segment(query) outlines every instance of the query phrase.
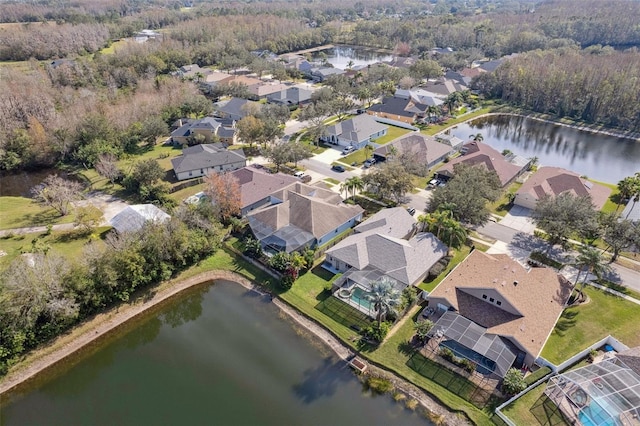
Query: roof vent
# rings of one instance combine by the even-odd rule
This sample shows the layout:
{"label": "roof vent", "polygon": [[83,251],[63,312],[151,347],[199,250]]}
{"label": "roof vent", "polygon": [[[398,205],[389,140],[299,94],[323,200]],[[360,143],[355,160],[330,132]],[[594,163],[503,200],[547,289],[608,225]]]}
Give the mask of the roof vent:
{"label": "roof vent", "polygon": [[513,285],[516,286],[518,285],[518,281],[513,281]]}

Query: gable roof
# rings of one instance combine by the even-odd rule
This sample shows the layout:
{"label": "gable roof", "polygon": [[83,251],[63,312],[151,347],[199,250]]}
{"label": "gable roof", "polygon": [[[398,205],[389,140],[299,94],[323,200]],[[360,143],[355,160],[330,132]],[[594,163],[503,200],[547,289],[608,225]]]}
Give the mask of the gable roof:
{"label": "gable roof", "polygon": [[151,204],[130,205],[113,217],[109,222],[116,230],[119,233],[136,231],[142,228],[146,222],[150,221],[159,222],[164,222],[170,219],[169,215],[154,205]]}
{"label": "gable roof", "polygon": [[[488,332],[510,338],[533,356],[538,356],[563,310],[573,287],[571,283],[553,270],[548,268],[534,268],[528,269],[506,255],[490,255],[475,249],[429,294],[429,298],[441,298],[446,300],[459,314],[488,329]],[[502,302],[502,307],[509,308],[511,313],[479,297],[484,293]]]}
{"label": "gable roof", "polygon": [[413,285],[427,273],[429,269],[447,253],[447,247],[431,233],[419,233],[412,238],[407,240],[379,233],[373,231],[351,235],[327,251],[327,255],[334,257],[359,270],[374,268],[406,286]]}
{"label": "gable roof", "polygon": [[218,128],[222,125],[214,117],[206,117],[196,120],[192,120],[182,121],[182,125],[171,133],[171,137],[187,137],[193,132],[197,130],[204,130],[216,133]]}
{"label": "gable roof", "polygon": [[[282,202],[248,214],[249,223],[257,238],[261,241],[265,241],[271,236],[286,228],[291,237],[295,237],[297,231],[306,233],[318,239],[324,236],[341,225],[362,214],[364,210],[359,206],[349,205],[342,203],[336,204],[337,198],[325,193],[329,191],[297,182],[271,195]],[[287,243],[287,251],[299,248]]]}
{"label": "gable roof", "polygon": [[404,99],[396,97],[384,97],[382,103],[372,105],[368,110],[368,112],[378,112],[408,117],[414,117],[419,113],[425,111],[427,106],[420,104],[416,104],[412,101],[408,99]]}
{"label": "gable roof", "polygon": [[405,238],[413,229],[417,222],[415,218],[409,214],[405,208],[401,207],[395,207],[391,208],[386,208],[382,209],[358,225],[354,228],[355,232],[360,233],[373,232],[397,238]]}
{"label": "gable roof", "polygon": [[248,88],[250,93],[259,97],[263,97],[276,92],[280,92],[286,90],[287,86],[282,83],[264,83],[260,84],[253,85]]}
{"label": "gable roof", "polygon": [[479,165],[496,172],[500,181],[502,186],[504,186],[511,181],[524,169],[525,165],[514,164],[508,160],[498,151],[486,144],[473,141],[464,145],[462,149],[463,155],[452,160],[438,169],[438,173],[444,175],[453,176],[454,172],[454,166],[461,163],[467,164],[473,166]]}
{"label": "gable roof", "polygon": [[267,95],[267,98],[271,101],[276,101],[285,102],[291,104],[296,104],[300,103],[305,102],[311,99],[312,91],[303,88],[297,87],[290,87],[284,90]]}
{"label": "gable roof", "polygon": [[274,174],[270,174],[251,167],[244,167],[230,172],[239,182],[241,194],[241,203],[242,209],[265,198],[270,194],[300,180],[292,176],[279,173]]}
{"label": "gable roof", "polygon": [[234,97],[225,103],[218,103],[216,106],[216,110],[230,116],[244,117],[249,114],[247,114],[245,106],[250,103],[256,103],[246,99]]}
{"label": "gable roof", "polygon": [[468,88],[466,85],[454,80],[446,78],[443,78],[436,81],[431,81],[427,83],[424,87],[425,92],[427,92],[445,97],[455,92],[467,90]]}
{"label": "gable roof", "polygon": [[328,127],[326,131],[328,135],[333,135],[338,136],[345,140],[359,143],[370,139],[372,135],[386,130],[388,126],[377,122],[372,116],[365,114],[360,114],[350,119]]}
{"label": "gable roof", "polygon": [[452,152],[452,147],[443,143],[437,142],[433,137],[418,133],[411,133],[401,138],[395,140],[390,143],[381,146],[374,151],[374,154],[385,158],[389,155],[392,145],[396,149],[398,154],[411,154],[421,160],[426,160],[426,164],[431,164],[435,161]]}
{"label": "gable roof", "polygon": [[423,89],[419,88],[414,88],[412,89],[397,89],[394,95],[394,97],[405,99],[411,99],[415,104],[419,104],[418,110],[422,113],[423,106],[438,106],[443,104],[444,102],[440,97]]}
{"label": "gable roof", "polygon": [[234,150],[228,150],[221,144],[201,144],[183,149],[182,155],[171,160],[175,173],[180,173],[192,170],[203,169],[234,163],[247,160],[242,149]]}
{"label": "gable roof", "polygon": [[568,170],[556,167],[540,167],[522,186],[517,192],[517,194],[525,194],[530,196],[537,200],[547,195],[554,197],[567,192],[575,196],[590,196],[594,205],[598,210],[602,208],[606,202],[611,192],[611,189],[599,184],[590,182],[588,180],[581,178],[579,174]]}

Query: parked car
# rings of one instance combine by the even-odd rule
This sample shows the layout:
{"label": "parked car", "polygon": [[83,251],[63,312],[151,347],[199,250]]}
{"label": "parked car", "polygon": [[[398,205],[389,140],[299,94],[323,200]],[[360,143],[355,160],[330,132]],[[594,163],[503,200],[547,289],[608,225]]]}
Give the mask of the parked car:
{"label": "parked car", "polygon": [[376,160],[374,158],[370,158],[366,160],[365,159],[364,166],[367,167],[367,168],[376,163]]}
{"label": "parked car", "polygon": [[356,149],[352,146],[350,145],[346,147],[345,147],[342,152],[343,155],[346,155],[354,151]]}
{"label": "parked car", "polygon": [[332,165],[331,169],[334,171],[342,173],[343,172],[345,172],[345,168],[343,166],[339,165]]}
{"label": "parked car", "polygon": [[412,216],[416,213],[416,209],[414,208],[407,208],[407,212]]}
{"label": "parked car", "polygon": [[364,109],[357,109],[357,114],[362,114],[366,112],[366,110]]}
{"label": "parked car", "polygon": [[434,188],[440,184],[440,181],[437,179],[432,179],[427,185],[427,189],[432,188]]}
{"label": "parked car", "polygon": [[297,171],[292,175],[298,178],[303,178],[305,175],[305,173],[301,171]]}

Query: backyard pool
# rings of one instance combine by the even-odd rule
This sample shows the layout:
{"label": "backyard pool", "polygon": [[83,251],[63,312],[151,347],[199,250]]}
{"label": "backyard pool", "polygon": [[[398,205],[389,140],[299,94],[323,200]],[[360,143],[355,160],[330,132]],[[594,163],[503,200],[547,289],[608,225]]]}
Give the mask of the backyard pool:
{"label": "backyard pool", "polygon": [[372,313],[371,303],[366,297],[368,293],[359,287],[356,287],[351,295],[351,300],[360,307],[365,309]]}
{"label": "backyard pool", "polygon": [[585,407],[580,411],[579,416],[580,423],[584,426],[613,426],[616,424],[611,417],[598,403],[592,402],[591,404]]}

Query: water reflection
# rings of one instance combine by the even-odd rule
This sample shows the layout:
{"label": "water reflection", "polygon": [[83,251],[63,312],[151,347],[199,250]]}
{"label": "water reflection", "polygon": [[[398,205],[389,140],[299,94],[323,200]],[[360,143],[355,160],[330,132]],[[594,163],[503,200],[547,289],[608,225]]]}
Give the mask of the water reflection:
{"label": "water reflection", "polygon": [[591,133],[517,116],[503,116],[482,117],[469,123],[459,125],[450,132],[465,141],[471,134],[482,133],[485,142],[499,151],[508,149],[519,155],[529,158],[538,157],[541,165],[562,167],[603,182],[616,183],[623,178],[633,174],[640,169],[640,142],[604,135]]}
{"label": "water reflection", "polygon": [[348,368],[344,362],[338,364],[333,358],[325,358],[321,364],[314,368],[304,371],[304,380],[300,383],[293,386],[295,394],[306,404],[311,403],[320,398],[333,396],[340,385],[345,382],[354,380],[349,371],[338,372],[341,368],[345,370]]}
{"label": "water reflection", "polygon": [[394,57],[390,54],[384,53],[379,51],[356,46],[337,46],[330,49],[326,49],[312,54],[312,59],[317,60],[326,57],[328,62],[334,66],[335,68],[344,69],[348,68],[350,61],[352,66],[358,66],[367,65],[379,62],[390,61]]}

